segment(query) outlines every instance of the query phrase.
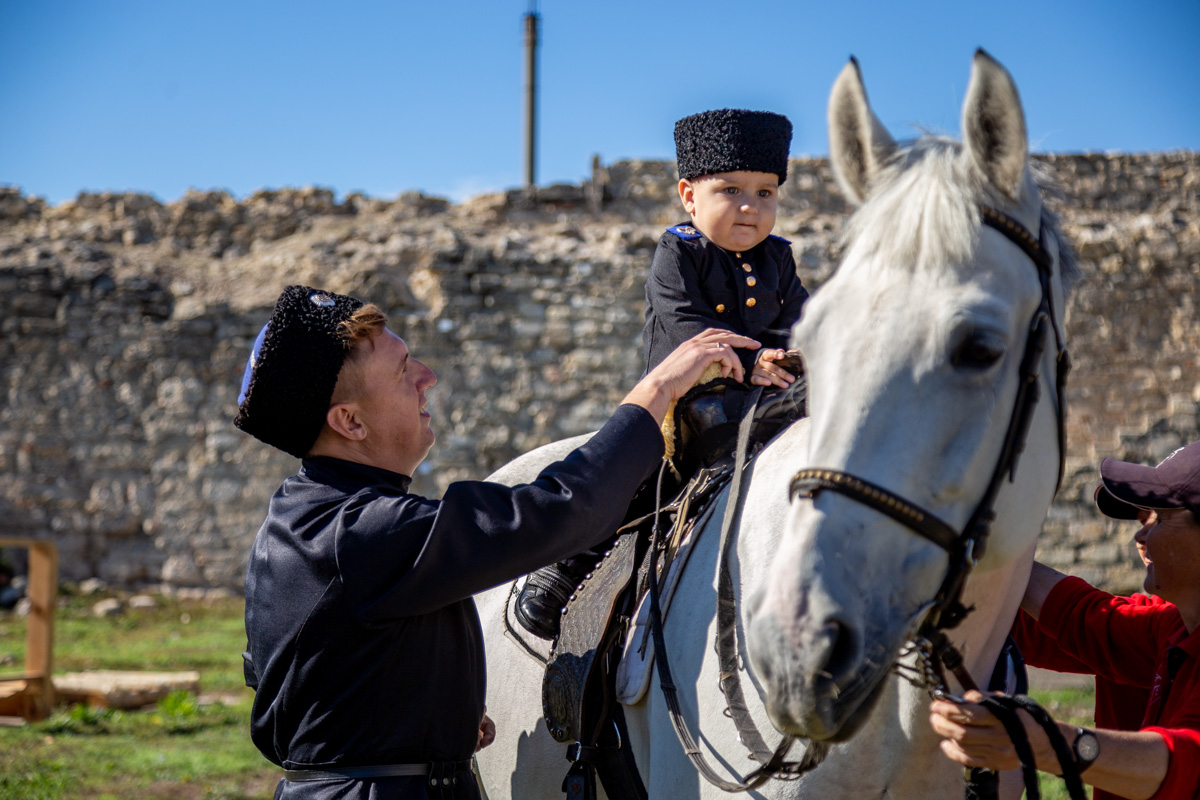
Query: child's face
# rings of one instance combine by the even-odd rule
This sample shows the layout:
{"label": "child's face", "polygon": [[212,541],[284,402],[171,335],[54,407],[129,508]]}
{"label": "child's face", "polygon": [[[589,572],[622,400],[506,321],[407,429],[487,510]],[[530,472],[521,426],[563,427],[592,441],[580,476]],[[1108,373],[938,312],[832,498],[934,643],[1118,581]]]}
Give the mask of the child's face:
{"label": "child's face", "polygon": [[695,226],[713,242],[724,249],[739,252],[749,250],[764,240],[772,231],[776,218],[778,198],[778,176],[773,173],[736,171],[703,176],[679,182],[678,188],[681,199]]}

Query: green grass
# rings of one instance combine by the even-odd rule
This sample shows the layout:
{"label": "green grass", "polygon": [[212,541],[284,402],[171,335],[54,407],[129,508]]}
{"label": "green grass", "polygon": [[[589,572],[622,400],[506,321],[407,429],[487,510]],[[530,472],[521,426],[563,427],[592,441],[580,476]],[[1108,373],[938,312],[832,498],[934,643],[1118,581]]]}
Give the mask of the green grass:
{"label": "green grass", "polygon": [[[162,671],[196,670],[200,673],[201,699],[188,692],[174,692],[152,708],[124,711],[79,706],[60,707],[49,720],[13,728],[0,728],[0,800],[124,800],[128,798],[246,800],[271,797],[281,773],[256,751],[249,738],[248,723],[252,693],[244,686],[240,656],[245,646],[242,600],[234,598],[212,602],[187,602],[161,597],[158,609],[130,610],[118,617],[94,618],[89,610],[99,597],[65,597],[56,616],[55,673],[100,669]],[[0,612],[0,658],[9,653],[17,663],[3,666],[2,671],[19,671],[24,658],[25,621]]]}
{"label": "green grass", "polygon": [[184,602],[169,598],[159,598],[160,604],[156,609],[130,610],[119,616],[96,618],[89,611],[97,598],[68,597],[56,618],[55,651],[56,673],[100,669],[164,671],[197,670],[201,673],[203,692],[250,692],[244,685],[241,653],[245,649],[244,604],[240,598],[228,598],[210,602]]}
{"label": "green grass", "polygon": [[[56,673],[96,669],[166,671],[199,670],[203,697],[220,696],[220,701],[202,702],[190,693],[176,692],[151,709],[124,712],[78,706],[59,709],[50,720],[17,728],[0,728],[0,800],[124,800],[131,797],[153,800],[257,800],[271,797],[280,772],[262,758],[249,740],[248,721],[252,693],[244,685],[240,655],[245,646],[241,598],[192,603],[161,597],[158,609],[129,611],[118,617],[94,618],[89,611],[99,597],[64,597],[56,618]],[[1035,699],[1058,719],[1091,726],[1095,695],[1089,688],[1032,692]],[[17,663],[0,667],[4,671],[19,671],[24,658],[25,621],[0,611],[0,658],[9,653]],[[1039,787],[1045,800],[1068,800],[1062,780],[1042,774]]]}

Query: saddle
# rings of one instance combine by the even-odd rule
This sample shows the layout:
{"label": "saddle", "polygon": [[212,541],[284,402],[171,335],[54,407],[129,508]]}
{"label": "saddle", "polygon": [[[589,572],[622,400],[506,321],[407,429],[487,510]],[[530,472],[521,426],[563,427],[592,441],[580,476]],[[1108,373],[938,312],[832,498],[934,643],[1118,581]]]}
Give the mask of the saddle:
{"label": "saddle", "polygon": [[[754,389],[731,378],[717,377],[693,387],[671,409],[671,424],[663,424],[664,435],[672,437],[667,450],[677,475],[691,475],[701,466],[709,466],[732,452],[738,428],[747,408],[748,400]],[[790,422],[806,414],[806,381],[803,376],[803,363],[799,351],[788,351],[787,356],[775,363],[797,377],[797,381],[786,389],[772,387],[764,391],[755,411],[751,437],[752,442],[767,442]]]}
{"label": "saddle", "polygon": [[[627,737],[616,684],[623,653],[635,648],[647,677],[651,655],[645,651],[645,636],[629,638],[634,615],[652,580],[662,581],[698,524],[711,510],[714,500],[733,476],[732,458],[727,458],[700,470],[674,499],[656,513],[647,514],[623,526],[614,545],[572,595],[564,610],[561,632],[552,649],[544,675],[542,696],[544,720],[553,739],[570,745],[567,759],[574,762],[563,785],[568,797],[595,797],[594,774],[598,774],[610,797],[647,797],[629,751],[619,746]],[[656,575],[650,576],[651,553],[650,536],[655,516],[672,527],[664,552],[659,555]]]}

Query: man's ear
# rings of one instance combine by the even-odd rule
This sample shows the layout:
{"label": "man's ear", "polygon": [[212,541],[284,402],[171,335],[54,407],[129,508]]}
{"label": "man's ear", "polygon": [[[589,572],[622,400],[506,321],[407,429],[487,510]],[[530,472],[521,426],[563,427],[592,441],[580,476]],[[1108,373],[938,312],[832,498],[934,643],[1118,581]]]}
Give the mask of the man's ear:
{"label": "man's ear", "polygon": [[362,441],[366,435],[366,428],[359,416],[357,406],[352,402],[344,402],[331,405],[326,414],[326,424],[334,431],[344,438],[353,441]]}
{"label": "man's ear", "polygon": [[695,204],[694,197],[694,187],[691,181],[684,179],[680,179],[678,186],[678,192],[686,212],[690,215],[694,213]]}

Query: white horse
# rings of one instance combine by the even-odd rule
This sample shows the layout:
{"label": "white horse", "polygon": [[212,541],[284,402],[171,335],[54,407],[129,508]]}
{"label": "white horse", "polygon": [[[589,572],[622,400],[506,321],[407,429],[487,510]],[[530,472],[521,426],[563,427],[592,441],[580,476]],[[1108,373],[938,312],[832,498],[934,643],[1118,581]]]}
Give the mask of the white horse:
{"label": "white horse", "polygon": [[[1065,276],[1073,280],[1073,266],[1028,165],[1024,117],[1015,86],[1004,69],[981,51],[977,52],[962,116],[963,144],[927,138],[900,149],[881,126],[867,102],[856,63],[844,70],[833,90],[829,110],[832,162],[842,188],[860,206],[850,225],[844,257],[837,274],[813,297],[793,335],[808,366],[810,415],[808,465],[858,477],[933,513],[957,532],[965,529],[992,478],[1017,397],[1019,368],[1043,294],[1037,267],[1021,247],[980,222],[981,205],[1005,213],[1042,240],[1051,259],[1050,320],[1063,320]],[[961,769],[939,754],[928,720],[928,696],[889,674],[898,651],[923,619],[949,568],[946,552],[884,514],[834,492],[818,492],[813,500],[797,498],[787,512],[787,530],[766,582],[751,607],[750,648],[767,693],[771,719],[781,731],[844,744],[801,786],[827,789],[849,797],[961,797]],[[1065,333],[1052,330],[1037,374],[1041,392],[1015,480],[1005,479],[996,501],[990,545],[971,575],[963,600],[975,610],[952,636],[977,684],[985,685],[1025,588],[1037,535],[1055,490],[1060,460],[1056,344]]]}
{"label": "white horse", "polygon": [[[820,767],[796,781],[771,781],[747,795],[755,798],[961,797],[961,771],[938,753],[927,720],[927,696],[887,673],[901,645],[936,590],[947,565],[944,553],[886,519],[834,496],[788,509],[788,484],[800,466],[841,468],[887,486],[960,525],[988,476],[1006,426],[1026,327],[1039,298],[1037,273],[1014,245],[979,227],[976,206],[982,201],[1005,211],[1036,232],[1042,224],[1055,252],[1058,238],[1027,169],[1024,123],[1014,87],[1004,70],[982,53],[976,59],[964,112],[965,144],[923,139],[908,149],[898,149],[870,113],[855,64],[842,72],[829,103],[834,166],[845,192],[863,205],[851,226],[846,262],[811,299],[796,335],[805,352],[810,384],[810,418],[792,425],[748,466],[732,569],[739,614],[737,634],[750,713],[772,748],[782,738],[770,726],[838,741]],[[502,632],[508,585],[476,597],[486,640],[489,681],[488,712],[497,724],[497,741],[479,754],[480,774],[490,800],[561,798],[566,746],[552,740],[541,717],[541,667]],[[1052,496],[1058,461],[1052,378],[1038,409],[1015,486],[1002,492],[988,556],[976,567],[966,599],[976,605],[965,644],[970,669],[980,680],[989,671],[1020,599],[1037,531]],[[725,711],[714,650],[717,556],[723,497],[695,542],[665,623],[666,645],[685,721],[709,763],[735,779],[756,769]],[[648,691],[625,709],[631,747],[650,798],[714,798],[726,795],[701,779],[678,743],[654,672]],[[843,723],[813,732],[803,727],[813,676],[803,673],[804,647],[839,655],[839,679],[861,671],[871,685],[853,709],[823,697]],[[491,477],[507,484],[524,482],[582,441],[581,436],[528,453]],[[1062,315],[1062,289],[1056,279],[1054,302]],[[755,638],[753,663],[745,645],[747,631]],[[830,627],[844,634],[834,646]]]}

